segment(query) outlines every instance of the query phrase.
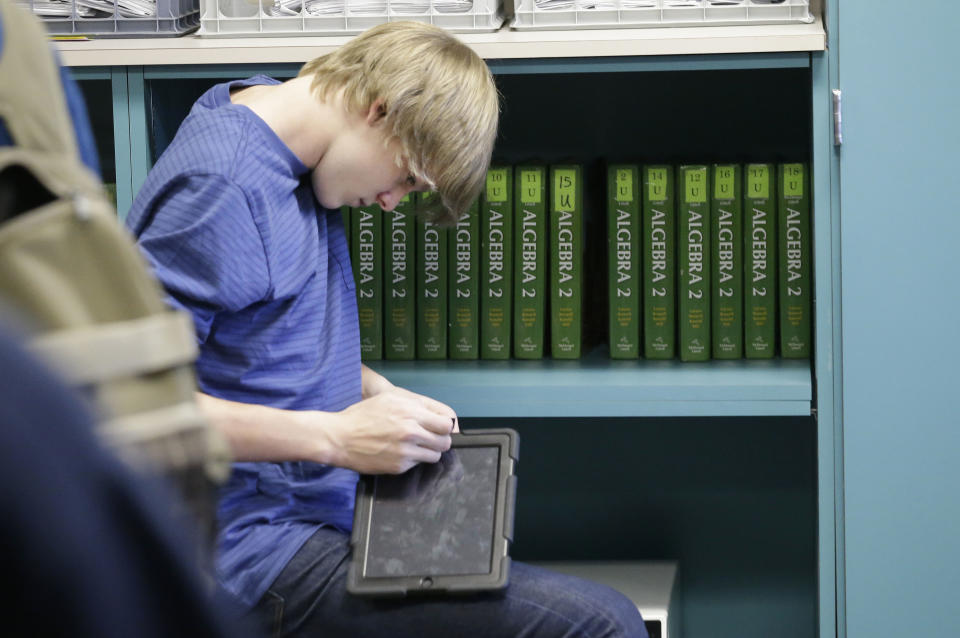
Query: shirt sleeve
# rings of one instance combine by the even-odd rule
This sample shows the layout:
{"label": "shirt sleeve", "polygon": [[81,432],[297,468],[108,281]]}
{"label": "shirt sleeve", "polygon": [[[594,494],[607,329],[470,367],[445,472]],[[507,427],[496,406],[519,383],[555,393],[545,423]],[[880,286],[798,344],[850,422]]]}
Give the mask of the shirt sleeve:
{"label": "shirt sleeve", "polygon": [[205,343],[216,314],[224,311],[238,311],[264,298],[270,286],[270,277],[261,235],[253,217],[247,198],[238,186],[223,176],[213,175],[194,175],[176,180],[155,201],[147,223],[134,230],[141,248],[174,305],[193,314],[199,341]]}

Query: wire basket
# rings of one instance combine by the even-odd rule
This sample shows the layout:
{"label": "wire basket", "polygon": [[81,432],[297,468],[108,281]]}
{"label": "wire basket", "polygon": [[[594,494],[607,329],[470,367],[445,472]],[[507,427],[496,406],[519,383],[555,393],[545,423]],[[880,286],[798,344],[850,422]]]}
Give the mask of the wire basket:
{"label": "wire basket", "polygon": [[199,4],[197,0],[17,0],[18,5],[40,17],[49,33],[56,35],[94,35],[98,37],[148,37],[179,36],[195,30],[199,25]]}
{"label": "wire basket", "polygon": [[428,23],[456,32],[495,32],[504,21],[501,0],[201,0],[201,23],[200,34],[206,36],[258,36],[307,34],[314,35],[340,35],[357,34],[373,26],[391,21],[408,20]]}
{"label": "wire basket", "polygon": [[511,26],[518,30],[561,29],[588,29],[603,28],[731,25],[809,23],[813,21],[808,0],[515,0],[515,18]]}

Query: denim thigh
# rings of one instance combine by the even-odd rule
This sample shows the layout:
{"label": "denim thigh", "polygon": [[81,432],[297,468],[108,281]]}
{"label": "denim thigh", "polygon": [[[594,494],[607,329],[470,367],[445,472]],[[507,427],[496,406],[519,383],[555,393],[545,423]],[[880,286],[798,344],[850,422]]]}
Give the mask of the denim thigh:
{"label": "denim thigh", "polygon": [[320,528],[288,564],[254,610],[273,636],[392,638],[546,638],[647,638],[647,633],[636,606],[620,593],[606,586],[517,562],[511,563],[510,582],[504,591],[465,595],[414,596],[398,599],[372,599],[353,596],[345,590],[350,552],[349,536],[332,529]]}

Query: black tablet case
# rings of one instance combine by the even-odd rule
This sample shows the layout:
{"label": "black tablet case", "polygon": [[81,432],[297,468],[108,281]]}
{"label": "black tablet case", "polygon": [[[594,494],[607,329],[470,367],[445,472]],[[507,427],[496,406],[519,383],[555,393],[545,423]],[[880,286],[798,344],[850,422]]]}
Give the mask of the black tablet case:
{"label": "black tablet case", "polygon": [[512,429],[485,429],[453,434],[452,448],[435,464],[421,464],[400,475],[364,475],[358,484],[352,544],[353,549],[346,587],[352,594],[372,596],[401,596],[412,593],[465,593],[505,588],[509,577],[509,545],[512,539],[518,453],[518,435]]}

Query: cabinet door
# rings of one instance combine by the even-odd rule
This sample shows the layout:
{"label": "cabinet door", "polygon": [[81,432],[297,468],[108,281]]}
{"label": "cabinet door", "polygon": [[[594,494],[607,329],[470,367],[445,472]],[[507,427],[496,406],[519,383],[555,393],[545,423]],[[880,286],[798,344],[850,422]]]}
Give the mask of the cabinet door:
{"label": "cabinet door", "polygon": [[839,84],[843,92],[843,143],[841,151],[843,414],[846,625],[848,637],[887,636],[956,637],[956,608],[960,585],[960,414],[957,409],[960,351],[960,269],[957,264],[960,238],[960,126],[955,118],[960,95],[956,2],[946,0],[915,3],[875,0],[839,2]]}

